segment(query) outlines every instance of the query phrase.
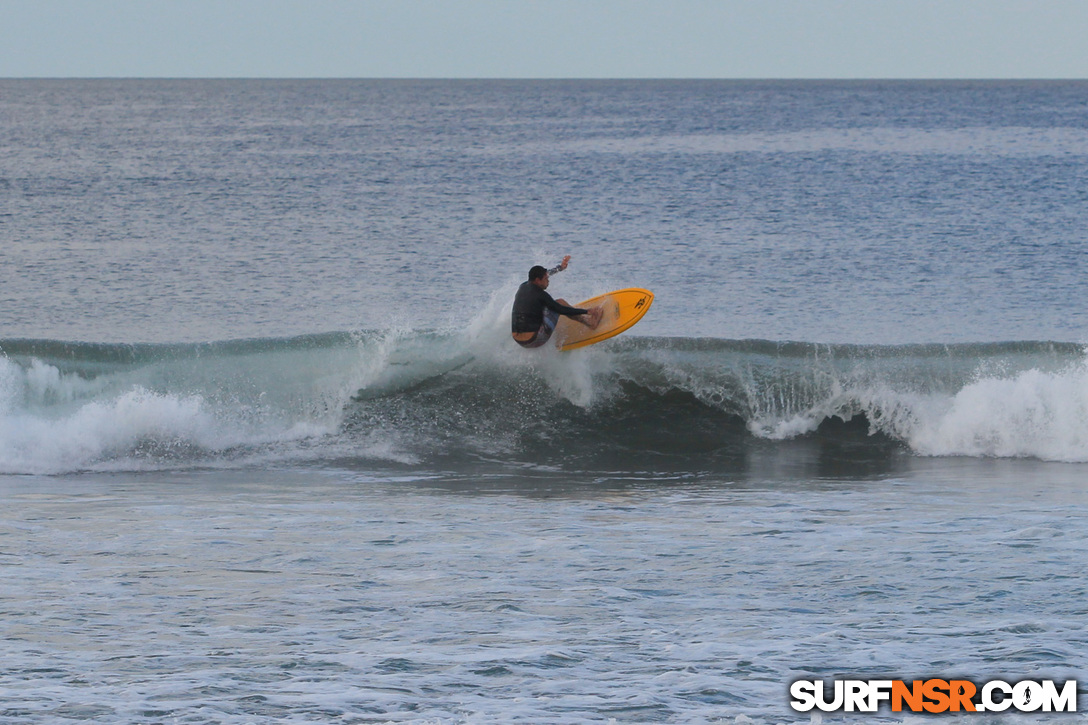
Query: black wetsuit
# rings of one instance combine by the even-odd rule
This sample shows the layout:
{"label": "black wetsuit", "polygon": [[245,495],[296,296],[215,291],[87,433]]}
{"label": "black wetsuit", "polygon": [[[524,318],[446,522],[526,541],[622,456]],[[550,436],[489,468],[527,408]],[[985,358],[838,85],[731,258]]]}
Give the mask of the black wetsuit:
{"label": "black wetsuit", "polygon": [[[534,332],[538,334],[530,340],[518,343],[524,346],[542,343],[551,333],[558,315],[574,316],[586,314],[588,310],[566,306],[557,302],[552,296],[531,281],[526,281],[518,288],[513,305],[511,319],[511,329],[513,333],[521,333]],[[546,309],[554,313],[551,327],[545,326],[545,313]],[[556,272],[557,268],[549,271],[549,274]]]}

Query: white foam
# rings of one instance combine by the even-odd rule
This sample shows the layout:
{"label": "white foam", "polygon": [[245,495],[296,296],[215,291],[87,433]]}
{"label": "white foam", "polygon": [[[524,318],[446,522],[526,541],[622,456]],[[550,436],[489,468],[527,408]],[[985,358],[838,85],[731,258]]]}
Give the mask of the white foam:
{"label": "white foam", "polygon": [[180,397],[158,394],[137,388],[108,401],[93,401],[78,408],[73,414],[54,419],[24,411],[6,411],[0,422],[0,470],[6,473],[26,473],[47,474],[86,469],[103,460],[128,453],[145,441],[167,446],[191,444],[215,450],[231,444],[228,432],[219,429],[204,408],[202,399],[196,396]]}
{"label": "white foam", "polygon": [[1061,372],[1028,370],[1011,377],[984,377],[966,386],[943,405],[917,411],[915,427],[907,433],[906,439],[914,450],[922,454],[938,456],[957,455],[1003,457],[1032,457],[1050,461],[1088,462],[1088,363],[1082,362]]}
{"label": "white foam", "polygon": [[952,391],[920,390],[916,383],[853,373],[823,382],[823,388],[784,396],[789,399],[752,400],[748,429],[756,436],[772,440],[786,440],[814,432],[823,421],[836,416],[845,419],[864,413],[873,429],[905,442],[916,453],[929,456],[1019,457],[1061,462],[1088,462],[1088,358],[1053,372],[1036,368],[1010,372],[980,372],[972,381]]}
{"label": "white foam", "polygon": [[310,416],[286,417],[226,395],[226,402],[213,403],[202,393],[155,390],[137,382],[138,372],[116,378],[86,379],[33,359],[25,368],[6,359],[0,359],[0,474],[53,474],[84,470],[146,469],[150,462],[183,458],[188,454],[214,455],[238,446],[256,446],[285,441],[297,441],[330,432],[330,425]]}
{"label": "white foam", "polygon": [[539,375],[555,393],[578,407],[587,408],[600,401],[604,392],[599,385],[599,375],[606,371],[608,362],[599,350],[586,349],[564,353],[549,344],[535,349],[522,348],[513,342],[510,336],[510,307],[516,291],[517,282],[509,282],[494,292],[468,326],[465,336],[476,359],[486,364],[510,371],[524,370],[528,374]]}

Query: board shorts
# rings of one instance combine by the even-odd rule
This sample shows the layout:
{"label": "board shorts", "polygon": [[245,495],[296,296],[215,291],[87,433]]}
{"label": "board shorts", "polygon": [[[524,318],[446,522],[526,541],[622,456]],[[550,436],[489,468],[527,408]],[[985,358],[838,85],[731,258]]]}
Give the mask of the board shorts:
{"label": "board shorts", "polygon": [[518,344],[526,348],[534,348],[542,346],[547,343],[556,326],[560,314],[549,309],[544,309],[544,320],[542,325],[536,332],[532,338],[526,341],[518,341]]}

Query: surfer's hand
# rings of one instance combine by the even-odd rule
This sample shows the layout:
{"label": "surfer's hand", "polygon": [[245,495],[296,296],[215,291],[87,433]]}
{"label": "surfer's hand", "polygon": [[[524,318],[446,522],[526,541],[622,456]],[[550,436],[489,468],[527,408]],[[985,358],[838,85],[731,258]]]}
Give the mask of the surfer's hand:
{"label": "surfer's hand", "polygon": [[566,255],[562,260],[559,265],[561,270],[565,270],[568,264],[571,257],[570,255]]}

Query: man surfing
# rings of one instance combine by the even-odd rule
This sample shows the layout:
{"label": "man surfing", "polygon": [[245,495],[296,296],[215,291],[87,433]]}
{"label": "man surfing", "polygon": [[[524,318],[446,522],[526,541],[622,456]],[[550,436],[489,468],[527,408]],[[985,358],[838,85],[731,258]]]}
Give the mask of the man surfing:
{"label": "man surfing", "polygon": [[511,318],[513,339],[520,345],[527,348],[536,348],[545,344],[553,332],[560,315],[565,315],[591,328],[596,328],[601,318],[601,307],[585,309],[570,307],[564,299],[556,300],[546,292],[550,275],[566,269],[570,259],[568,254],[557,266],[549,270],[537,265],[529,269],[528,280],[519,286],[513,305]]}

